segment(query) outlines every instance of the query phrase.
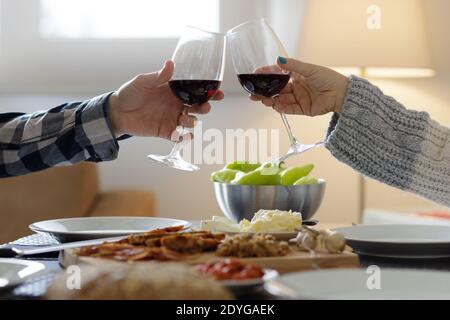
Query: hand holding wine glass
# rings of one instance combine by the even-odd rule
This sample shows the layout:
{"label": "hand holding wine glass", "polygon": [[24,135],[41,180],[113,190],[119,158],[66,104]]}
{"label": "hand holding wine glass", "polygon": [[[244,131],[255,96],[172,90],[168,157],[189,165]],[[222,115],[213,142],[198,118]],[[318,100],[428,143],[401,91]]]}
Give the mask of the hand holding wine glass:
{"label": "hand holding wine glass", "polygon": [[278,66],[284,70],[291,72],[291,78],[287,86],[283,88],[278,97],[275,101],[269,98],[253,95],[250,98],[255,101],[262,101],[263,104],[276,110],[288,114],[295,114],[311,116],[322,115],[331,112],[340,112],[347,89],[348,82],[348,78],[333,70],[325,67],[302,62],[294,59],[278,57]]}
{"label": "hand holding wine glass", "polygon": [[[194,126],[196,117],[191,115],[182,114],[184,107],[182,103],[174,96],[169,86],[169,81],[173,75],[174,65],[172,61],[166,61],[162,69],[156,72],[139,75],[125,84],[110,96],[108,103],[108,115],[112,125],[113,130],[116,136],[127,134],[138,136],[153,136],[166,139],[170,139],[173,132],[179,124],[189,128]],[[205,114],[210,111],[211,106],[207,102],[194,106],[189,111],[190,113]],[[213,100],[221,100],[224,92],[218,91]]]}

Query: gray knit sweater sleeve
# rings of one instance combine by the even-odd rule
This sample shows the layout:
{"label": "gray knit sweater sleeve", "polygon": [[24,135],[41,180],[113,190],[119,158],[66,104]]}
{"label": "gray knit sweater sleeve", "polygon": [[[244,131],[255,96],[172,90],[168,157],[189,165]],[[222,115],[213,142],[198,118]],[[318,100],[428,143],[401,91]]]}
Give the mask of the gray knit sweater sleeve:
{"label": "gray knit sweater sleeve", "polygon": [[337,159],[349,165],[363,174],[392,186],[415,193],[442,204],[450,206],[450,128],[445,127],[432,120],[427,113],[408,110],[391,97],[384,95],[381,90],[367,81],[357,77],[351,76],[341,113],[333,115],[328,132],[326,147]]}

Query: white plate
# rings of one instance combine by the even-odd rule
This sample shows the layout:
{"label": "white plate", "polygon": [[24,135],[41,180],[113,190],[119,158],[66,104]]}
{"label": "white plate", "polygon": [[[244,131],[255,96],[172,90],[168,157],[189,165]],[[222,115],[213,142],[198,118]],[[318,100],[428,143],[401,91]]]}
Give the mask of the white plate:
{"label": "white plate", "polygon": [[226,287],[234,293],[239,294],[243,293],[249,290],[252,290],[263,285],[266,282],[274,279],[280,275],[276,270],[272,269],[263,269],[265,275],[261,278],[242,280],[220,280],[220,284]]}
{"label": "white plate", "polygon": [[340,270],[327,270],[292,273],[281,276],[274,280],[269,281],[265,285],[266,290],[274,295],[289,299],[314,299],[337,300],[352,300],[356,299],[367,300],[376,300],[381,299],[394,300],[405,299],[409,300],[450,299],[450,273],[438,271],[425,271],[398,269],[381,269],[380,274],[380,289],[373,288],[369,289],[367,283],[376,284],[373,278],[368,279],[375,274],[369,274],[363,269],[342,269]]}
{"label": "white plate", "polygon": [[0,259],[0,291],[6,291],[11,290],[22,283],[28,278],[33,275],[37,275],[37,274],[45,269],[45,266],[41,263],[33,261],[29,261],[16,259],[11,259]]}
{"label": "white plate", "polygon": [[73,218],[50,220],[33,223],[29,227],[32,231],[49,233],[62,242],[80,241],[89,239],[104,238],[119,236],[144,232],[159,228],[182,225],[186,228],[190,226],[190,223],[184,220],[166,218],[150,217],[83,217],[81,218]]}
{"label": "white plate", "polygon": [[358,225],[358,226],[339,228],[333,229],[344,234],[348,245],[358,254],[381,257],[398,258],[410,258],[414,259],[423,258],[427,259],[432,258],[445,258],[450,257],[450,226],[420,225]]}

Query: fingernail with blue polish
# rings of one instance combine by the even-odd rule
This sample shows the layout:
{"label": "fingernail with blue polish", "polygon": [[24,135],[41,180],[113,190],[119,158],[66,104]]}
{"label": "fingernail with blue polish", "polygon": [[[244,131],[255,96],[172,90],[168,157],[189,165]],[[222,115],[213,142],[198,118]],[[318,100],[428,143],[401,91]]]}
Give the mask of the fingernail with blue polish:
{"label": "fingernail with blue polish", "polygon": [[285,57],[279,56],[278,59],[279,63],[282,64],[286,64],[287,63],[287,59]]}

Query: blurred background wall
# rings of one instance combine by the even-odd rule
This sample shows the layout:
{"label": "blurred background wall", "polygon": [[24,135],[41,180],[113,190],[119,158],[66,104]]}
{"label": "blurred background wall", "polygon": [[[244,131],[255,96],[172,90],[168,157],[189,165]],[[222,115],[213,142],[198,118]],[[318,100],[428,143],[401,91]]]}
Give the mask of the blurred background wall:
{"label": "blurred background wall", "polygon": [[[53,106],[66,101],[84,99],[100,93],[113,90],[136,74],[158,69],[164,60],[170,57],[176,43],[176,35],[165,38],[145,37],[145,32],[137,32],[135,37],[121,34],[115,38],[113,33],[99,31],[97,36],[88,35],[96,29],[89,26],[82,30],[65,26],[68,32],[47,12],[47,24],[42,28],[42,4],[47,1],[47,10],[52,8],[52,0],[4,0],[0,2],[1,26],[0,69],[0,112],[17,111],[29,112]],[[155,165],[146,159],[147,153],[168,153],[172,143],[156,139],[133,138],[122,142],[119,157],[116,161],[100,164],[101,189],[106,190],[118,188],[135,188],[155,191],[158,215],[170,217],[204,218],[219,214],[209,177],[212,171],[219,169],[223,165],[204,165],[199,173],[184,173]],[[428,111],[440,123],[450,125],[450,43],[448,39],[450,2],[446,0],[422,0],[431,54],[436,76],[432,78],[409,80],[379,80],[373,81],[388,93],[411,108]],[[305,0],[280,0],[272,1],[206,0],[216,4],[207,7],[201,16],[213,15],[216,19],[201,21],[186,21],[222,31],[252,18],[263,16],[267,17],[282,40],[291,56],[295,56],[303,19]],[[316,164],[314,175],[327,179],[328,187],[324,202],[317,216],[323,222],[355,223],[359,218],[359,175],[333,158],[326,149],[319,149],[292,160],[291,164],[310,162]],[[280,133],[280,151],[287,150],[288,141],[279,116],[271,110],[248,100],[232,71],[231,60],[229,59],[223,87],[226,94],[226,100],[213,103],[213,112],[202,117],[204,129],[211,128],[278,128]],[[366,207],[406,210],[420,208],[434,208],[438,206],[409,194],[382,185],[373,181],[366,181]],[[290,116],[296,136],[305,142],[314,142],[324,138],[330,116],[311,118]],[[113,18],[115,24],[133,21],[129,16],[137,13],[118,10]],[[162,17],[161,24],[170,21],[175,13],[166,7],[157,14]],[[53,1],[53,13],[64,12]],[[84,1],[58,0],[59,3],[82,3]],[[161,1],[145,1],[159,8]],[[90,0],[91,3],[107,4],[102,0]],[[148,11],[149,20],[155,13]],[[341,46],[352,45],[350,40]],[[131,6],[134,1],[123,1]]]}

